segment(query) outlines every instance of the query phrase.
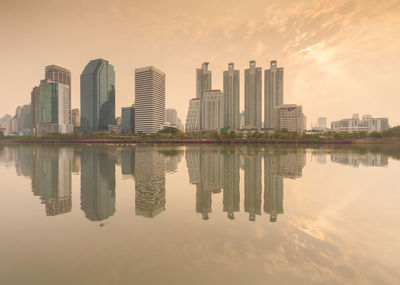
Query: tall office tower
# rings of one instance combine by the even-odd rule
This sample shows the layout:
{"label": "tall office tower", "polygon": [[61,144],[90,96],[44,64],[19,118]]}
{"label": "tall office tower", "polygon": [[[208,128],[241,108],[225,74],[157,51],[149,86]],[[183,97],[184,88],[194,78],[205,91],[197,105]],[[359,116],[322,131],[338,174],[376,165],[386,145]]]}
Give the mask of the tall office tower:
{"label": "tall office tower", "polygon": [[245,125],[254,127],[258,128],[262,128],[261,121],[262,99],[261,100],[262,89],[262,67],[256,67],[256,63],[254,60],[250,62],[250,68],[245,70]]}
{"label": "tall office tower", "polygon": [[62,67],[60,67],[56,65],[49,65],[51,66],[46,66],[45,71],[45,80],[51,81],[63,84],[68,86],[68,90],[69,92],[64,98],[66,101],[62,103],[66,105],[66,110],[70,109],[69,110],[69,113],[65,113],[65,120],[67,120],[66,124],[71,124],[71,89],[71,71]]}
{"label": "tall office tower", "polygon": [[71,121],[73,126],[76,127],[80,127],[80,110],[76,108],[77,109],[72,109],[71,112]]}
{"label": "tall office tower", "polygon": [[208,62],[204,62],[201,67],[200,69],[196,69],[196,98],[201,99],[203,98],[203,95],[205,91],[211,90],[211,85],[212,87],[211,80],[211,71],[208,70],[208,66],[209,64]]}
{"label": "tall office tower", "polygon": [[94,148],[85,148],[81,154],[81,208],[84,213],[86,218],[92,221],[100,221],[108,218],[115,214],[115,189],[116,185],[115,176],[115,169],[116,159],[105,150],[96,147]]}
{"label": "tall office tower", "polygon": [[245,158],[244,173],[244,182],[245,186],[244,193],[244,202],[245,212],[249,212],[249,220],[254,221],[256,216],[257,215],[261,215],[261,195],[262,191],[261,186],[261,156],[256,153],[252,154],[247,154]]}
{"label": "tall office tower", "polygon": [[189,102],[188,112],[187,115],[185,127],[185,131],[187,132],[191,132],[200,130],[200,122],[201,104],[201,100],[198,98],[192,98]]}
{"label": "tall office tower", "polygon": [[37,99],[39,95],[39,87],[35,86],[32,91],[31,94],[31,131],[33,135],[36,135],[37,121]]}
{"label": "tall office tower", "polygon": [[270,69],[265,70],[264,75],[265,76],[264,83],[265,81],[264,88],[265,95],[264,102],[264,120],[265,128],[274,128],[275,125],[274,120],[274,108],[283,105],[284,99],[284,71],[283,67],[277,67],[277,61],[270,61]]}
{"label": "tall office tower", "polygon": [[80,77],[81,87],[80,101],[81,105],[81,128],[83,133],[91,133],[99,131],[106,130],[108,125],[114,125],[115,121],[115,74],[113,65],[109,64],[109,62],[103,59],[97,59],[91,61],[87,64]]}
{"label": "tall office tower", "polygon": [[146,67],[135,69],[135,132],[148,133],[156,133],[161,129],[165,122],[165,73],[152,66]]}
{"label": "tall office tower", "polygon": [[140,216],[153,218],[165,210],[166,199],[165,186],[165,164],[163,155],[152,146],[146,147],[136,148],[135,153],[135,167],[134,171],[135,175],[135,214]]}
{"label": "tall office tower", "polygon": [[165,110],[165,122],[169,124],[171,126],[177,126],[178,119],[177,115],[177,111],[175,109],[171,109],[169,108]]}
{"label": "tall office tower", "polygon": [[228,66],[228,70],[223,72],[223,81],[224,103],[224,127],[228,127],[233,130],[236,130],[240,128],[240,89],[239,91],[240,85],[239,86],[240,78],[240,74],[239,70],[234,70],[234,64],[229,62]]}
{"label": "tall office tower", "polygon": [[227,213],[227,217],[230,219],[234,219],[234,212],[239,212],[240,196],[239,188],[240,182],[240,175],[239,171],[240,167],[240,159],[238,155],[233,148],[232,150],[227,150],[223,157],[224,161],[224,170],[223,168],[224,175],[223,182],[224,186],[223,191],[223,211]]}
{"label": "tall office tower", "polygon": [[201,108],[201,115],[202,121],[201,125],[203,126],[202,129],[207,130],[218,130],[224,127],[223,123],[224,121],[224,102],[223,93],[219,90],[211,90],[204,92],[203,97]]}
{"label": "tall office tower", "polygon": [[125,107],[121,108],[121,132],[124,133],[134,133],[135,131],[135,110],[133,105],[130,107]]}

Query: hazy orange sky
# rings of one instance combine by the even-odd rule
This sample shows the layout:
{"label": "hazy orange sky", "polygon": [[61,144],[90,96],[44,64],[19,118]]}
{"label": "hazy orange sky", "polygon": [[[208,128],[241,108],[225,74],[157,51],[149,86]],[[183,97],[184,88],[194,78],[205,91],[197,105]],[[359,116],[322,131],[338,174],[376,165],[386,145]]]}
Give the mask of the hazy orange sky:
{"label": "hazy orange sky", "polygon": [[14,115],[16,106],[30,103],[30,92],[44,77],[45,65],[55,64],[70,69],[72,73],[72,106],[80,107],[80,74],[87,63],[94,58],[104,58],[114,65],[116,73],[116,112],[119,116],[121,106],[128,106],[134,102],[134,68],[152,64],[166,73],[166,107],[177,108],[179,117],[185,122],[189,98],[195,97],[195,71],[204,61],[208,61],[213,74],[213,89],[222,89],[222,73],[227,67],[228,62],[234,62],[236,68],[241,69],[241,110],[244,109],[244,70],[253,59],[264,69],[269,66],[269,61],[275,59],[285,68],[285,103],[301,104],[307,117],[307,127],[320,116],[327,116],[329,121],[349,117],[354,113],[388,116],[390,125],[400,125],[400,0],[300,0],[264,0],[250,1],[204,0],[200,1],[162,0],[145,1],[127,0],[36,1],[2,0],[0,4],[0,92],[2,99],[0,106],[0,116],[9,113]]}

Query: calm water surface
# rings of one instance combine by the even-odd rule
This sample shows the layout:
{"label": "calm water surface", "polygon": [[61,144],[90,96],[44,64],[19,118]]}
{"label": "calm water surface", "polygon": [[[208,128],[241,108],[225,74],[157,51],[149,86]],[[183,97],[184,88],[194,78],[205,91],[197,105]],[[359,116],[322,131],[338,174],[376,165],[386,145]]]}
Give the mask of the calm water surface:
{"label": "calm water surface", "polygon": [[344,147],[338,148],[311,148],[283,146],[162,146],[0,146],[0,242],[0,284],[295,284],[400,284],[400,150],[373,150]]}

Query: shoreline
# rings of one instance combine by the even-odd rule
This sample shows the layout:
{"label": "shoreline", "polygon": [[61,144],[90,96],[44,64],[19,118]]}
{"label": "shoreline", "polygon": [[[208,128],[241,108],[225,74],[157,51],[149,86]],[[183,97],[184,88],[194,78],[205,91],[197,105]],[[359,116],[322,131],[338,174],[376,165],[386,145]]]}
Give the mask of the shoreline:
{"label": "shoreline", "polygon": [[149,139],[141,139],[121,138],[109,139],[111,138],[103,139],[99,138],[77,139],[53,138],[46,139],[4,139],[0,140],[0,144],[41,144],[45,145],[50,144],[127,144],[125,145],[134,144],[290,144],[294,145],[298,144],[333,145],[375,145],[400,144],[400,139],[393,138],[387,139],[340,139],[336,140],[332,139],[319,140],[313,139],[250,139],[246,140],[242,139]]}

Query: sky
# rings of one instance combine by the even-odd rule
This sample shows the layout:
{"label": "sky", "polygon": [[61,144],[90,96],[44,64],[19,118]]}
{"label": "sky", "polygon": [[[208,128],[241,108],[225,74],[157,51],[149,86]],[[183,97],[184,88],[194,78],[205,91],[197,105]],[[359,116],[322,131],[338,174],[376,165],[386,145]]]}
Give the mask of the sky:
{"label": "sky", "polygon": [[0,107],[0,117],[6,113],[15,114],[16,106],[30,103],[30,92],[44,77],[45,66],[55,64],[72,70],[72,108],[80,108],[80,74],[91,59],[102,58],[108,60],[114,66],[116,74],[116,114],[120,116],[121,108],[134,103],[134,68],[152,65],[166,72],[166,107],[177,109],[179,117],[185,122],[189,99],[196,97],[195,69],[200,67],[203,62],[210,62],[209,68],[212,72],[212,89],[222,89],[222,72],[227,69],[229,62],[234,62],[241,75],[241,110],[244,110],[244,71],[249,65],[249,60],[256,60],[257,66],[267,69],[271,60],[275,60],[285,69],[284,90],[284,104],[302,104],[309,128],[321,116],[328,117],[328,122],[349,117],[354,113],[369,114],[378,117],[388,117],[390,125],[400,125],[400,0],[246,0],[204,0],[200,1],[184,0],[112,0],[49,1],[13,0],[1,0],[0,6],[0,93],[2,100]]}

